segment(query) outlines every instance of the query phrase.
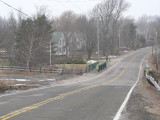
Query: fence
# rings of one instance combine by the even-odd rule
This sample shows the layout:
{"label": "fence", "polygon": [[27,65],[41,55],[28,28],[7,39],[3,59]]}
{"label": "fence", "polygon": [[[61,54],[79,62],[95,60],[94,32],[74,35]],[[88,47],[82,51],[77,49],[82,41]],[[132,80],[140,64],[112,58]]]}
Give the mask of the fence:
{"label": "fence", "polygon": [[23,72],[21,71],[26,72],[34,72],[47,73],[56,73],[63,74],[63,69],[54,69],[46,70],[40,67],[41,68],[29,68],[25,67],[11,66],[0,66],[0,70],[6,70],[15,71],[19,71]]}

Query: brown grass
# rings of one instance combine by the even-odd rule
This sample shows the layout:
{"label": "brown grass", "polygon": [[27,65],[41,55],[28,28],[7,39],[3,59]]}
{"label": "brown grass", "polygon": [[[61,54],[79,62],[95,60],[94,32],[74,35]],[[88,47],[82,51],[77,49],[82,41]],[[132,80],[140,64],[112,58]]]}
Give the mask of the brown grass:
{"label": "brown grass", "polygon": [[[28,85],[37,84],[38,84],[38,81],[23,81],[9,80],[1,80],[0,83],[0,92],[4,92],[8,90],[25,90],[30,88],[30,86]],[[17,84],[22,84],[18,86],[14,86]]]}
{"label": "brown grass", "polygon": [[56,64],[55,67],[62,69],[62,68],[69,69],[80,69],[84,68],[89,64]]}
{"label": "brown grass", "polygon": [[28,75],[35,75],[44,76],[53,75],[57,75],[57,73],[46,73],[34,72],[30,72],[18,71],[4,70],[2,71],[0,71],[0,74],[15,74]]}

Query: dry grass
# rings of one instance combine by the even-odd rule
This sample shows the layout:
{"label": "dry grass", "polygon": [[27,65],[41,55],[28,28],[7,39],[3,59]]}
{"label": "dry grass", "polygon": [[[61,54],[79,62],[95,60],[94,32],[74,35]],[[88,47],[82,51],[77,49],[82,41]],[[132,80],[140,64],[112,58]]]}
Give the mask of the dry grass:
{"label": "dry grass", "polygon": [[6,60],[0,60],[0,66],[8,66],[9,64],[10,63]]}
{"label": "dry grass", "polygon": [[55,67],[62,69],[62,68],[69,69],[80,69],[84,68],[89,64],[56,64]]}
{"label": "dry grass", "polygon": [[24,71],[26,72],[22,71],[14,71],[8,70],[4,70],[2,71],[1,69],[0,74],[15,74],[28,75],[35,75],[44,76],[53,75],[57,75],[57,73],[47,73],[33,72],[28,72]]}
{"label": "dry grass", "polygon": [[[9,80],[1,80],[0,83],[0,92],[4,92],[8,90],[25,90],[30,88],[31,86],[29,85],[38,84],[38,81],[23,81]],[[15,85],[20,84],[17,86]]]}
{"label": "dry grass", "polygon": [[0,82],[0,92],[4,92],[4,91],[8,90],[8,86],[4,83],[1,81]]}

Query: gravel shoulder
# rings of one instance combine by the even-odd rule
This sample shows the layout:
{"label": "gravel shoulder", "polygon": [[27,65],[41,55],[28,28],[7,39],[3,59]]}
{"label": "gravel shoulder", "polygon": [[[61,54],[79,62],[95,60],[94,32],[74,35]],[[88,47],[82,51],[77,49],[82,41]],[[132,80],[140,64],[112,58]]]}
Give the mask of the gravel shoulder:
{"label": "gravel shoulder", "polygon": [[[143,74],[143,69],[142,70],[141,72],[141,76],[138,83],[133,92],[129,100],[125,109],[123,110],[122,115],[120,120],[160,120],[160,92],[157,91],[155,87],[151,86],[147,81]],[[143,63],[143,67],[144,69],[145,63],[151,62],[150,61],[150,59],[148,57]]]}

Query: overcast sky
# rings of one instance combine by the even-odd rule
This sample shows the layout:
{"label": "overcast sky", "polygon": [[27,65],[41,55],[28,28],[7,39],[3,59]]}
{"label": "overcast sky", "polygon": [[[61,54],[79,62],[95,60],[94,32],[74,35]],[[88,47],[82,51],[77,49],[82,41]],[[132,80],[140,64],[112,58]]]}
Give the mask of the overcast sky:
{"label": "overcast sky", "polygon": [[[55,16],[59,15],[64,11],[68,10],[72,10],[76,13],[87,13],[87,11],[91,10],[94,6],[100,2],[102,0],[2,0],[5,2],[9,4],[18,9],[21,8],[24,13],[26,13],[31,16],[31,15],[35,13],[36,9],[34,8],[43,5],[48,6],[49,10],[50,10],[52,15]],[[139,17],[143,15],[160,15],[160,9],[159,4],[160,6],[160,0],[125,0],[128,1],[130,3],[130,7],[126,13],[125,12],[125,16],[129,16],[133,17],[137,19]],[[0,16],[2,16],[7,17],[10,12],[15,10],[12,9],[0,2]]]}

